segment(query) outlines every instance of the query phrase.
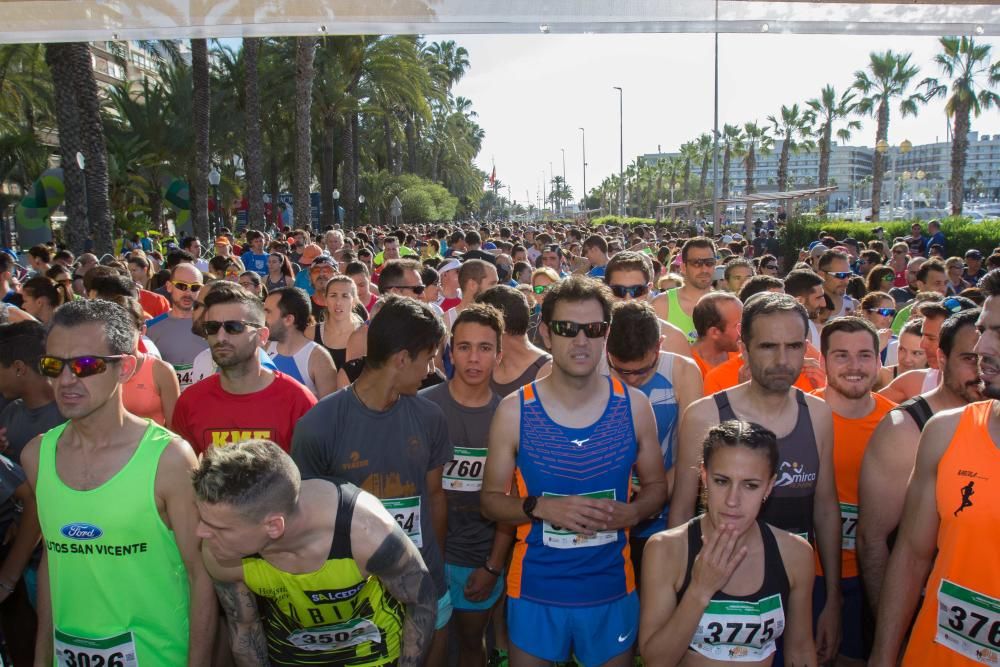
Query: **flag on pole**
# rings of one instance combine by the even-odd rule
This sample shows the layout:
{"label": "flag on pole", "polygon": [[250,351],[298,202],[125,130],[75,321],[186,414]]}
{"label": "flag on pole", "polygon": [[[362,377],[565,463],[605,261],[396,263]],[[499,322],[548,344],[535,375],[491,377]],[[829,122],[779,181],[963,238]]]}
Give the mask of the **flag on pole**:
{"label": "flag on pole", "polygon": [[491,186],[495,186],[496,184],[496,171],[495,164],[492,169],[491,176],[490,174],[489,181]]}

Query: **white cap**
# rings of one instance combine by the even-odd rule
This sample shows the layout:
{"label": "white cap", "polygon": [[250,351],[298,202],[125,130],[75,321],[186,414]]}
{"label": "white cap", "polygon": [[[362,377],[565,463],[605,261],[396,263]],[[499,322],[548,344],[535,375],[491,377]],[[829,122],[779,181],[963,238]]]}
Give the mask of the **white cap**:
{"label": "white cap", "polygon": [[439,275],[443,275],[446,271],[456,270],[461,268],[461,263],[457,259],[453,258],[448,258],[439,266],[437,270]]}
{"label": "white cap", "polygon": [[733,236],[727,234],[722,237],[721,242],[725,244],[730,244],[733,240]]}

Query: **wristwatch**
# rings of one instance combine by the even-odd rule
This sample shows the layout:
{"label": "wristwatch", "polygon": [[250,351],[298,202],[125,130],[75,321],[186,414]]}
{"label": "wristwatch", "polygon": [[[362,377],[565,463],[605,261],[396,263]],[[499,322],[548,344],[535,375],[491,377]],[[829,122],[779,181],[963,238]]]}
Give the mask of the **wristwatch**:
{"label": "wristwatch", "polygon": [[526,516],[533,521],[537,521],[538,520],[534,513],[538,500],[537,496],[528,496],[523,500],[522,509]]}

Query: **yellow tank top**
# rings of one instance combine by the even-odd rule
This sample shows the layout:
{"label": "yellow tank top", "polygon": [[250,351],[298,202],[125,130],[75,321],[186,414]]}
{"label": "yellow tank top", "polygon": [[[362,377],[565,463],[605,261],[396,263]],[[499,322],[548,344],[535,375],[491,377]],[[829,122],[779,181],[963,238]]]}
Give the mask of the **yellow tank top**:
{"label": "yellow tank top", "polygon": [[351,519],[359,490],[351,484],[338,484],[340,498],[334,535],[328,560],[317,571],[303,574],[292,574],[279,570],[259,556],[248,557],[242,560],[244,582],[256,596],[267,641],[271,665],[316,665],[366,667],[394,664],[399,659],[404,608],[383,587],[375,576],[363,577],[351,554],[350,535]]}

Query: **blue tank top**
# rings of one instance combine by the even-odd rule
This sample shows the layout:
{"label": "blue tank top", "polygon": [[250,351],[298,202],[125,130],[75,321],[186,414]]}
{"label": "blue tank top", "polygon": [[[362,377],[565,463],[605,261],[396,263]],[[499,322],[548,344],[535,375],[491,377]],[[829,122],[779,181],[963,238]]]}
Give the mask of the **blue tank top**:
{"label": "blue tank top", "polygon": [[[660,353],[658,369],[645,384],[639,388],[649,399],[652,406],[657,427],[657,434],[663,458],[665,472],[669,471],[674,463],[679,412],[674,386],[671,379],[674,357],[669,353]],[[666,529],[666,521],[669,505],[665,504],[662,513],[655,518],[642,521],[631,530],[633,536],[644,538],[650,537],[655,533]]]}
{"label": "blue tank top", "polygon": [[[519,496],[585,495],[629,502],[631,472],[636,460],[637,446],[627,390],[618,379],[608,378],[610,394],[604,413],[592,424],[583,428],[569,428],[556,423],[546,412],[537,394],[535,382],[519,389],[521,406],[520,440],[516,461],[515,477]],[[621,598],[635,590],[634,575],[631,564],[627,530],[606,531],[587,537],[541,521],[519,525],[508,581],[508,594],[512,597],[558,606],[587,606],[607,603]]]}

